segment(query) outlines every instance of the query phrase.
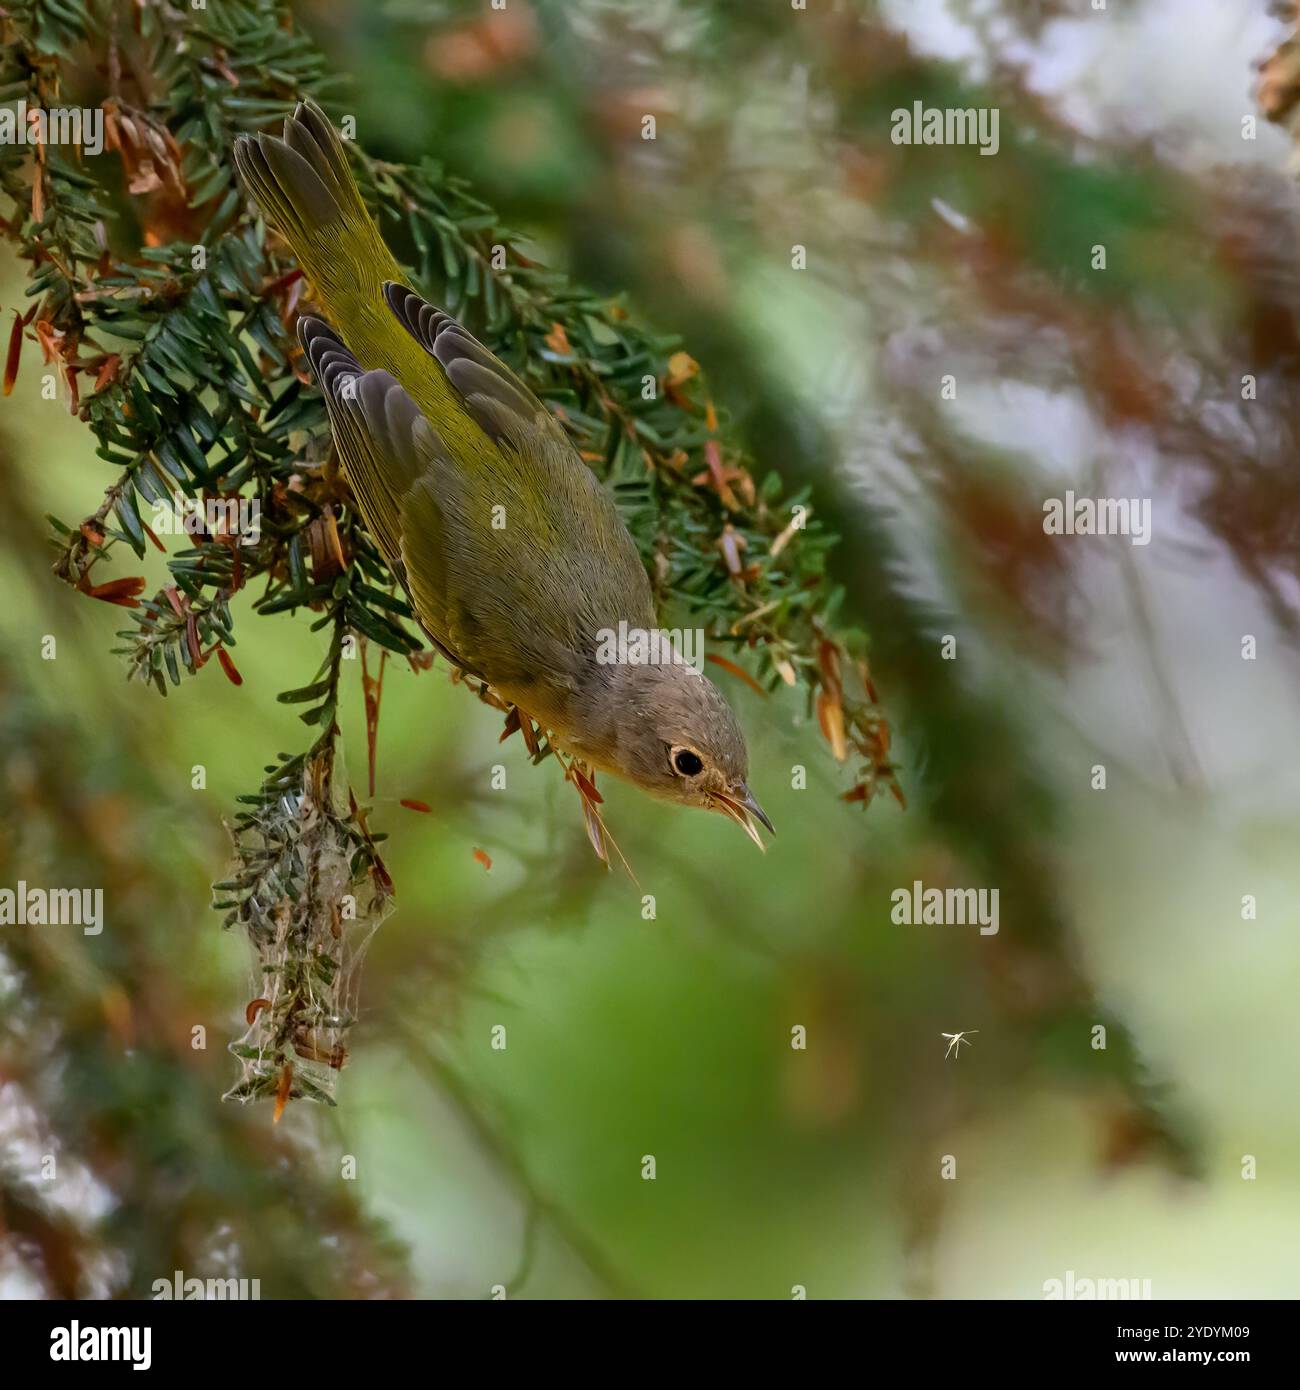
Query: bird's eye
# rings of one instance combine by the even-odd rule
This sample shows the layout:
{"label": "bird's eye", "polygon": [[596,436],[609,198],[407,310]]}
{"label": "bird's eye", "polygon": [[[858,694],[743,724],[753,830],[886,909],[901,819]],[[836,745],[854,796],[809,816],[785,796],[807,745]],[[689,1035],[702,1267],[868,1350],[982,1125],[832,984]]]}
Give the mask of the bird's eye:
{"label": "bird's eye", "polygon": [[703,767],[703,763],[698,754],[691,750],[683,748],[675,751],[673,755],[673,764],[678,772],[686,776],[693,776],[699,773]]}

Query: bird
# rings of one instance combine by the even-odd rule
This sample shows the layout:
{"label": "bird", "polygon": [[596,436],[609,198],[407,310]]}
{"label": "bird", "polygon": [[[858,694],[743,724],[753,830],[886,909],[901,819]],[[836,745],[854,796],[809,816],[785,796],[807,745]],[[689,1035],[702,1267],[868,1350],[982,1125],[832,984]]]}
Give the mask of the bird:
{"label": "bird", "polygon": [[297,335],[324,400],[341,467],[365,522],[437,652],[539,726],[576,773],[596,851],[604,858],[602,839],[593,827],[595,773],[609,773],[664,801],[721,812],[737,822],[761,849],[756,822],[773,832],[772,823],[749,788],[747,743],[736,716],[716,684],[685,660],[609,661],[600,636],[613,631],[654,632],[655,610],[647,572],[612,499],[554,416],[523,380],[457,321],[408,286],[358,190],[341,137],[320,107],[308,98],[284,122],[283,135],[238,136],[233,153],[243,185],[262,216],[288,244],[324,316],[300,315]]}

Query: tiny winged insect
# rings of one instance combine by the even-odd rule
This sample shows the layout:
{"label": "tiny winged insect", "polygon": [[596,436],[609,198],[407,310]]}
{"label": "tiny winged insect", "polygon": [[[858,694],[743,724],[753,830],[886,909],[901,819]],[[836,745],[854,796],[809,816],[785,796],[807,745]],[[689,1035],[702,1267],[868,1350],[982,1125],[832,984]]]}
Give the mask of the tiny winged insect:
{"label": "tiny winged insect", "polygon": [[944,1058],[951,1056],[956,1052],[957,1056],[963,1042],[970,1046],[969,1038],[977,1034],[981,1030],[967,1030],[953,1033],[941,1032],[941,1037],[950,1040]]}

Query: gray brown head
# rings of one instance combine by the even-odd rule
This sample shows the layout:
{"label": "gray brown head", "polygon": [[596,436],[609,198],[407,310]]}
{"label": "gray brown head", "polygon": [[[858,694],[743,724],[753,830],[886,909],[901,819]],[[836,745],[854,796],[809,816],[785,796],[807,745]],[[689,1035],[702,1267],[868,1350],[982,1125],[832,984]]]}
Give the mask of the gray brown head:
{"label": "gray brown head", "polygon": [[716,685],[688,664],[674,661],[660,664],[629,664],[599,668],[591,690],[591,708],[609,712],[592,723],[604,733],[600,748],[588,750],[592,761],[662,800],[718,811],[737,821],[760,848],[764,847],[755,827],[756,820],[772,832],[772,824],[748,787],[748,757],[745,739],[735,715]]}

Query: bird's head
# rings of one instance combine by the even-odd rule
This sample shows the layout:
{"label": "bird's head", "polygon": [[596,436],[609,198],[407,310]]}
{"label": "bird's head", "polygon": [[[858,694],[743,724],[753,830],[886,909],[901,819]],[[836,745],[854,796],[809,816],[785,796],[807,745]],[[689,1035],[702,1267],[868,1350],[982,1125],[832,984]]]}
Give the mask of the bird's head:
{"label": "bird's head", "polygon": [[717,811],[736,821],[760,848],[765,848],[756,828],[756,820],[774,834],[772,824],[747,786],[748,758],[744,734],[718,687],[687,663],[674,661],[661,664],[627,665],[614,668],[610,688],[612,702],[619,712],[612,751],[605,762],[609,770],[661,799]]}

